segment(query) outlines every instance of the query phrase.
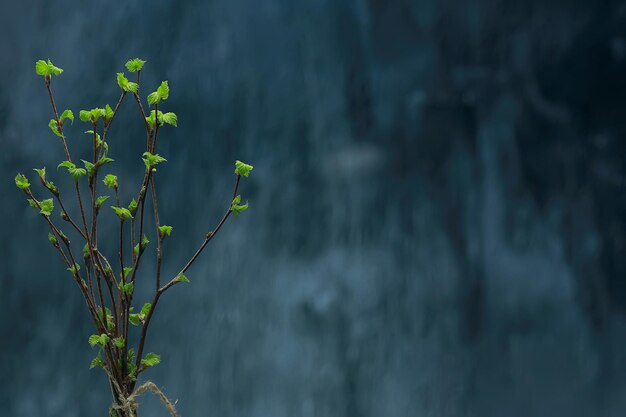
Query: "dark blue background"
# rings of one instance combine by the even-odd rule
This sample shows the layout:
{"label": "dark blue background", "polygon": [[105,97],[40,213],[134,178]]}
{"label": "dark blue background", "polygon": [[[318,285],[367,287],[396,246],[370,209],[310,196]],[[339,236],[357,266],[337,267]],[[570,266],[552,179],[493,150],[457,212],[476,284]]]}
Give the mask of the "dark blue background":
{"label": "dark blue background", "polygon": [[[114,104],[118,96],[115,75],[130,57],[146,58],[142,91],[146,94],[167,78],[172,90],[164,109],[178,113],[179,128],[163,128],[159,152],[170,161],[157,172],[163,222],[176,228],[166,244],[165,275],[175,274],[228,205],[234,159],[249,161],[256,169],[240,189],[251,210],[229,222],[188,275],[192,283],[167,293],[154,318],[147,349],[160,353],[164,363],[145,374],[179,402],[180,415],[232,417],[623,416],[626,405],[626,139],[626,2],[530,1],[351,0],[33,1],[4,3],[0,15],[0,219],[0,416],[104,416],[111,397],[102,372],[87,370],[93,353],[86,342],[91,330],[80,294],[47,241],[45,225],[12,184],[16,171],[26,172],[46,164],[53,180],[68,188],[66,175],[53,169],[63,157],[61,146],[46,126],[51,116],[43,81],[33,73],[35,60],[49,57],[66,72],[52,83],[60,108],[78,109]],[[140,157],[145,141],[136,105],[128,100],[109,137],[125,199],[136,189],[143,167]],[[67,131],[72,148],[86,153],[89,145],[79,121]],[[115,221],[105,210],[101,246],[113,252]],[[138,280],[138,303],[149,300],[151,265]],[[154,397],[144,396],[141,415],[166,415]]]}

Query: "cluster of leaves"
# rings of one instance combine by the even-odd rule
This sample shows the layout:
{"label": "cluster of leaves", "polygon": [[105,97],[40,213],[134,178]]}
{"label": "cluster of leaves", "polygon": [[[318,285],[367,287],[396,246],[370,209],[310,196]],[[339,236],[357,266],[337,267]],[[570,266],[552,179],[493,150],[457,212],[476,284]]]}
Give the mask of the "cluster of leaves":
{"label": "cluster of leaves", "polygon": [[[91,347],[98,348],[97,356],[91,361],[91,368],[104,367],[109,377],[116,379],[116,385],[131,393],[138,375],[144,370],[160,363],[161,357],[153,352],[142,355],[148,326],[160,296],[175,284],[190,282],[185,273],[231,213],[240,214],[248,208],[248,203],[243,204],[237,191],[241,177],[249,177],[253,167],[241,161],[235,161],[235,197],[230,203],[223,219],[214,230],[207,233],[205,242],[178,274],[164,284],[160,284],[160,264],[164,241],[171,237],[174,227],[159,222],[156,192],[154,186],[156,166],[168,161],[156,152],[156,138],[160,127],[166,125],[177,127],[179,119],[175,113],[160,111],[159,106],[170,97],[169,81],[162,81],[156,89],[147,95],[146,102],[153,107],[146,115],[140,96],[140,74],[146,61],[137,58],[126,61],[125,67],[132,74],[136,74],[136,80],[131,82],[123,72],[117,73],[117,84],[122,93],[116,107],[107,105],[77,112],[79,120],[89,125],[90,129],[85,131],[92,139],[91,160],[81,159],[82,167],[72,160],[65,130],[68,124],[73,125],[75,120],[73,110],[57,111],[51,88],[51,78],[64,72],[50,61],[38,60],[35,65],[36,74],[44,77],[54,115],[48,124],[50,130],[62,142],[65,158],[56,169],[64,168],[73,180],[80,215],[76,217],[67,211],[58,188],[53,182],[48,180],[45,167],[34,169],[42,186],[52,194],[51,198],[37,198],[28,178],[20,173],[15,176],[15,184],[27,197],[28,205],[38,210],[49,226],[48,240],[62,257],[72,277],[79,286],[97,331],[87,339]],[[120,222],[119,274],[114,273],[110,263],[97,244],[97,220],[101,207],[112,195],[97,195],[97,178],[102,168],[115,161],[108,156],[109,148],[108,131],[126,95],[134,96],[145,121],[148,143],[142,156],[145,172],[138,194],[125,206],[120,203],[120,182],[114,173],[105,173],[102,182],[114,195],[117,204],[110,206]],[[142,255],[150,242],[143,232],[144,207],[149,189],[155,215],[158,266],[156,276],[156,290],[152,302],[145,302],[138,313],[134,313],[133,300],[137,283],[136,275]],[[84,242],[82,249],[83,270],[73,255],[70,240],[53,218],[56,200],[60,208],[59,213],[62,220],[68,223]],[[128,325],[139,327],[140,335],[137,353],[130,347]],[[125,256],[123,249],[129,236],[123,232],[125,222],[130,222],[131,254]],[[84,179],[90,191],[90,204],[85,209],[81,189]],[[135,215],[139,209],[142,216]],[[91,224],[87,221],[91,214]]]}

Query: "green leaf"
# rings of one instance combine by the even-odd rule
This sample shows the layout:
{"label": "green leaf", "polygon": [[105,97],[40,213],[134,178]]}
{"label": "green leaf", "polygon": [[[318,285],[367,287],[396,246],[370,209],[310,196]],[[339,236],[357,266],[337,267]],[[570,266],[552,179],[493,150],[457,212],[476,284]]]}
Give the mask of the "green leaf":
{"label": "green leaf", "polygon": [[130,272],[132,272],[133,268],[131,267],[125,267],[123,270],[123,276],[124,280],[125,280]]}
{"label": "green leaf", "polygon": [[160,98],[158,93],[156,92],[151,92],[147,97],[148,103],[151,105],[157,104],[160,102]]}
{"label": "green leaf", "polygon": [[188,278],[182,273],[180,273],[176,278],[177,281],[180,282],[184,282],[188,283],[190,282]]}
{"label": "green leaf", "polygon": [[50,181],[45,183],[45,187],[49,190],[55,195],[58,195],[58,189],[53,182]]}
{"label": "green leaf", "polygon": [[56,239],[55,235],[49,232],[48,235],[48,240],[55,246],[59,245],[58,244],[57,237]]}
{"label": "green leaf", "polygon": [[117,189],[118,187],[118,183],[117,176],[111,174],[107,174],[103,179],[103,183],[108,187],[113,189]]}
{"label": "green leaf", "polygon": [[157,93],[160,99],[160,100],[164,100],[168,99],[169,95],[169,88],[168,81],[162,81],[161,85],[157,88]]}
{"label": "green leaf", "polygon": [[59,167],[63,167],[67,168],[68,173],[73,177],[75,181],[76,181],[86,174],[86,170],[82,168],[77,168],[72,162],[68,161],[63,161],[62,163],[57,166]]}
{"label": "green leaf", "polygon": [[119,72],[121,73],[117,73],[117,82],[119,87],[124,91],[128,91],[127,88],[128,80],[123,73]]}
{"label": "green leaf", "polygon": [[132,214],[134,215],[137,209],[138,205],[137,201],[133,198],[129,204],[128,209],[131,213]]}
{"label": "green leaf", "polygon": [[80,271],[80,265],[79,265],[75,263],[71,266],[66,269],[71,272],[74,276],[77,276],[79,271]]}
{"label": "green leaf", "polygon": [[96,202],[96,208],[99,209],[102,205],[110,196],[106,195],[105,196],[101,196],[97,197]]}
{"label": "green leaf", "polygon": [[114,162],[114,159],[104,156],[97,161],[97,166],[102,166],[108,163]]}
{"label": "green leaf", "polygon": [[128,81],[130,82],[127,83],[127,91],[129,91],[135,94],[139,93],[138,92],[139,86],[137,83]]}
{"label": "green leaf", "polygon": [[129,220],[133,218],[133,217],[129,210],[128,209],[114,206],[110,206],[115,212],[118,217],[122,220]]}
{"label": "green leaf", "polygon": [[121,349],[124,347],[125,343],[125,339],[122,337],[118,337],[113,339],[113,343],[117,348]]}
{"label": "green leaf", "polygon": [[83,162],[86,169],[89,177],[93,177],[93,176],[96,172],[96,166],[92,163],[85,160],[80,160]]}
{"label": "green leaf", "polygon": [[48,125],[48,126],[52,132],[56,135],[60,137],[64,137],[63,136],[60,132],[57,122],[55,119],[51,119]]}
{"label": "green leaf", "polygon": [[177,127],[177,116],[175,113],[171,112],[167,112],[167,113],[162,114],[162,120],[163,122],[173,126]]}
{"label": "green leaf", "polygon": [[248,177],[253,168],[253,166],[242,162],[238,160],[235,163],[235,174],[240,175],[246,177]]}
{"label": "green leaf", "polygon": [[90,365],[90,369],[92,369],[99,366],[103,366],[104,364],[104,362],[101,356],[101,355],[100,351],[97,356],[92,360]]}
{"label": "green leaf", "polygon": [[143,160],[147,170],[154,167],[155,166],[160,163],[164,162],[168,161],[167,160],[159,155],[158,154],[154,155],[146,151],[143,155]]}
{"label": "green leaf", "polygon": [[45,181],[46,173],[46,169],[45,167],[41,169],[39,169],[35,168],[34,171],[37,172],[42,181],[46,182]]}
{"label": "green leaf", "polygon": [[241,205],[241,197],[242,196],[238,195],[233,200],[231,204],[231,210],[235,215],[239,215],[240,214],[244,211],[248,209],[248,203]]}
{"label": "green leaf", "polygon": [[[79,119],[84,122],[89,122],[91,118],[91,112],[87,110],[80,110],[79,113]],[[93,134],[93,131],[91,131],[91,134]]]}
{"label": "green leaf", "polygon": [[40,213],[44,215],[45,216],[49,216],[51,215],[54,208],[53,198],[49,198],[51,199],[46,199],[41,201],[40,204]]}
{"label": "green leaf", "polygon": [[117,80],[118,84],[122,90],[127,92],[131,92],[135,94],[138,92],[138,84],[133,82],[128,81],[128,80],[123,73],[117,73]]}
{"label": "green leaf", "polygon": [[106,106],[105,104],[105,113],[104,117],[106,122],[110,121],[112,118],[114,114],[114,113],[111,107],[107,104]]}
{"label": "green leaf", "polygon": [[47,62],[48,67],[49,75],[60,75],[63,71],[61,68],[54,66],[50,59],[48,59]]}
{"label": "green leaf", "polygon": [[82,249],[83,257],[84,259],[88,259],[90,256],[91,255],[89,245],[87,244],[85,244]]}
{"label": "green leaf", "polygon": [[142,306],[140,314],[140,318],[144,318],[150,313],[152,306],[150,303],[146,303]]}
{"label": "green leaf", "polygon": [[48,71],[48,67],[47,63],[43,60],[38,60],[36,63],[35,70],[36,68],[36,74],[42,76],[49,75]]}
{"label": "green leaf", "polygon": [[135,355],[134,350],[135,349],[132,348],[128,349],[127,357],[128,375],[131,380],[136,380],[136,375],[137,367],[135,363]]}
{"label": "green leaf", "polygon": [[60,121],[62,124],[65,119],[69,119],[72,123],[73,125],[74,120],[74,116],[72,111],[68,109],[64,110],[60,117]]}
{"label": "green leaf", "polygon": [[130,282],[126,283],[120,282],[119,285],[119,289],[129,297],[132,296],[134,289],[134,282]]}
{"label": "green leaf", "polygon": [[37,61],[35,66],[36,74],[44,76],[56,75],[60,75],[63,71],[62,69],[57,67],[53,65],[49,58],[48,61],[40,60]]}
{"label": "green leaf", "polygon": [[132,325],[136,326],[140,326],[141,325],[141,321],[139,317],[139,314],[129,314],[129,321]]}
{"label": "green leaf", "polygon": [[96,123],[100,117],[105,117],[106,113],[105,109],[101,108],[95,108],[90,111],[90,118],[93,123]]}
{"label": "green leaf", "polygon": [[145,248],[150,242],[145,234],[143,236],[140,245],[139,243],[135,245],[134,251],[135,255],[138,255],[140,250],[140,246],[141,246],[141,250],[142,252]]}
{"label": "green leaf", "polygon": [[156,354],[152,353],[147,353],[141,361],[141,364],[146,367],[151,367],[156,365],[160,363],[160,356]]}
{"label": "green leaf", "polygon": [[166,238],[164,237],[169,237],[173,228],[172,226],[164,225],[163,225],[158,228],[159,232],[159,237],[162,239]]}
{"label": "green leaf", "polygon": [[90,345],[92,348],[98,345],[102,347],[104,347],[106,344],[110,339],[108,335],[104,333],[103,334],[97,335],[95,334],[90,336],[88,340]]}
{"label": "green leaf", "polygon": [[27,199],[27,203],[28,203],[30,207],[34,208],[38,208],[38,203],[33,199],[29,199],[31,198]]}
{"label": "green leaf", "polygon": [[18,188],[22,190],[27,190],[30,186],[30,184],[28,180],[23,174],[19,173],[18,173],[15,178],[15,183]]}
{"label": "green leaf", "polygon": [[141,71],[142,67],[147,62],[138,58],[134,58],[134,59],[129,60],[125,65],[128,70],[132,73],[136,72]]}

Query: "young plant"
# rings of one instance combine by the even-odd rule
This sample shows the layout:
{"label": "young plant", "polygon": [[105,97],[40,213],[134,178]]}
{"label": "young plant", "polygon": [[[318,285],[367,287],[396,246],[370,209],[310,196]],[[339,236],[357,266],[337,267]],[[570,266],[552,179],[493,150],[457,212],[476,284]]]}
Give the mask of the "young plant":
{"label": "young plant", "polygon": [[[121,94],[114,108],[108,106],[78,112],[79,120],[87,124],[87,131],[91,144],[86,159],[74,159],[70,151],[67,127],[75,122],[74,113],[70,110],[58,111],[51,85],[53,77],[61,75],[63,71],[48,60],[37,61],[35,68],[37,74],[43,77],[53,114],[48,126],[62,146],[64,158],[58,165],[71,177],[73,185],[72,193],[78,204],[77,214],[66,209],[65,195],[50,179],[45,167],[34,170],[47,198],[34,191],[28,178],[20,173],[15,178],[15,185],[26,195],[29,206],[39,211],[49,230],[48,239],[60,256],[85,301],[88,313],[96,332],[88,338],[88,344],[98,352],[91,363],[91,368],[101,368],[106,373],[114,401],[108,413],[116,417],[136,417],[138,412],[137,396],[147,391],[156,393],[172,415],[176,415],[174,407],[156,385],[149,381],[137,387],[139,375],[161,362],[159,354],[145,351],[149,327],[161,297],[177,283],[190,283],[186,273],[232,214],[239,214],[248,208],[248,203],[243,204],[238,191],[241,178],[249,176],[252,166],[239,161],[235,162],[234,189],[222,218],[212,230],[208,232],[200,246],[176,275],[163,281],[161,270],[165,241],[171,238],[173,227],[162,223],[159,214],[155,183],[157,166],[168,161],[156,152],[159,134],[166,125],[177,127],[178,119],[175,113],[162,111],[161,106],[169,98],[170,90],[168,81],[163,81],[154,92],[147,94],[148,114],[140,97],[140,77],[145,61],[136,58],[127,62],[126,67],[130,73],[135,73],[135,81],[130,81],[122,71],[116,75]],[[109,155],[109,130],[127,96],[132,97],[137,105],[146,133],[146,147],[142,157],[145,169],[134,198],[129,202],[122,202],[120,196],[121,183],[116,175],[103,172],[109,169],[114,161]],[[108,257],[99,247],[98,218],[103,212],[119,219],[119,247],[114,257]],[[144,255],[150,243],[143,226],[147,203],[152,206],[155,228],[153,232],[156,252],[156,266],[152,284],[138,273]],[[139,302],[134,297],[136,285],[152,285],[154,290],[151,300]],[[66,234],[54,216],[56,203],[60,217],[69,230]],[[99,195],[98,186],[100,176],[109,194]],[[131,339],[136,341],[134,348]]]}

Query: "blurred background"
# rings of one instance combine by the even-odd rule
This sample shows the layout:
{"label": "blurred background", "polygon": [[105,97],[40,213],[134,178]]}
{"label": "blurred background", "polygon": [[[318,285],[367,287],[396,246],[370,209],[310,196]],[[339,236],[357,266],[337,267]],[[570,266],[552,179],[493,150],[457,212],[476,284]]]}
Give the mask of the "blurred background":
{"label": "blurred background", "polygon": [[[169,160],[157,172],[162,222],[175,228],[165,247],[165,276],[177,273],[230,203],[235,158],[256,166],[239,190],[251,209],[231,220],[188,273],[191,283],[174,287],[161,301],[151,327],[147,349],[161,354],[163,363],[144,374],[177,400],[181,416],[258,417],[623,416],[626,402],[626,1],[606,1],[266,0],[223,0],[84,2],[26,1],[5,3],[0,18],[0,193],[4,201],[0,208],[0,416],[105,416],[111,397],[102,371],[87,369],[94,354],[86,342],[92,330],[81,295],[47,240],[47,227],[12,183],[16,172],[26,172],[42,197],[32,168],[47,166],[49,177],[69,193],[67,174],[53,169],[63,158],[61,145],[47,127],[51,112],[43,81],[33,73],[35,60],[49,58],[66,71],[52,82],[59,108],[77,110],[115,104],[119,95],[115,75],[131,57],[146,59],[141,86],[143,97],[166,78],[172,90],[163,110],[177,112],[180,125],[160,131],[159,153]],[[127,99],[109,135],[114,165],[107,170],[119,174],[124,202],[136,192],[143,168],[140,157],[145,141],[137,105]],[[102,216],[100,246],[115,256],[115,221],[107,209]],[[90,146],[79,121],[65,130],[76,156],[86,157]],[[137,305],[149,300],[154,267],[150,259],[138,278]],[[166,416],[166,412],[150,394],[142,397],[141,415]]]}

